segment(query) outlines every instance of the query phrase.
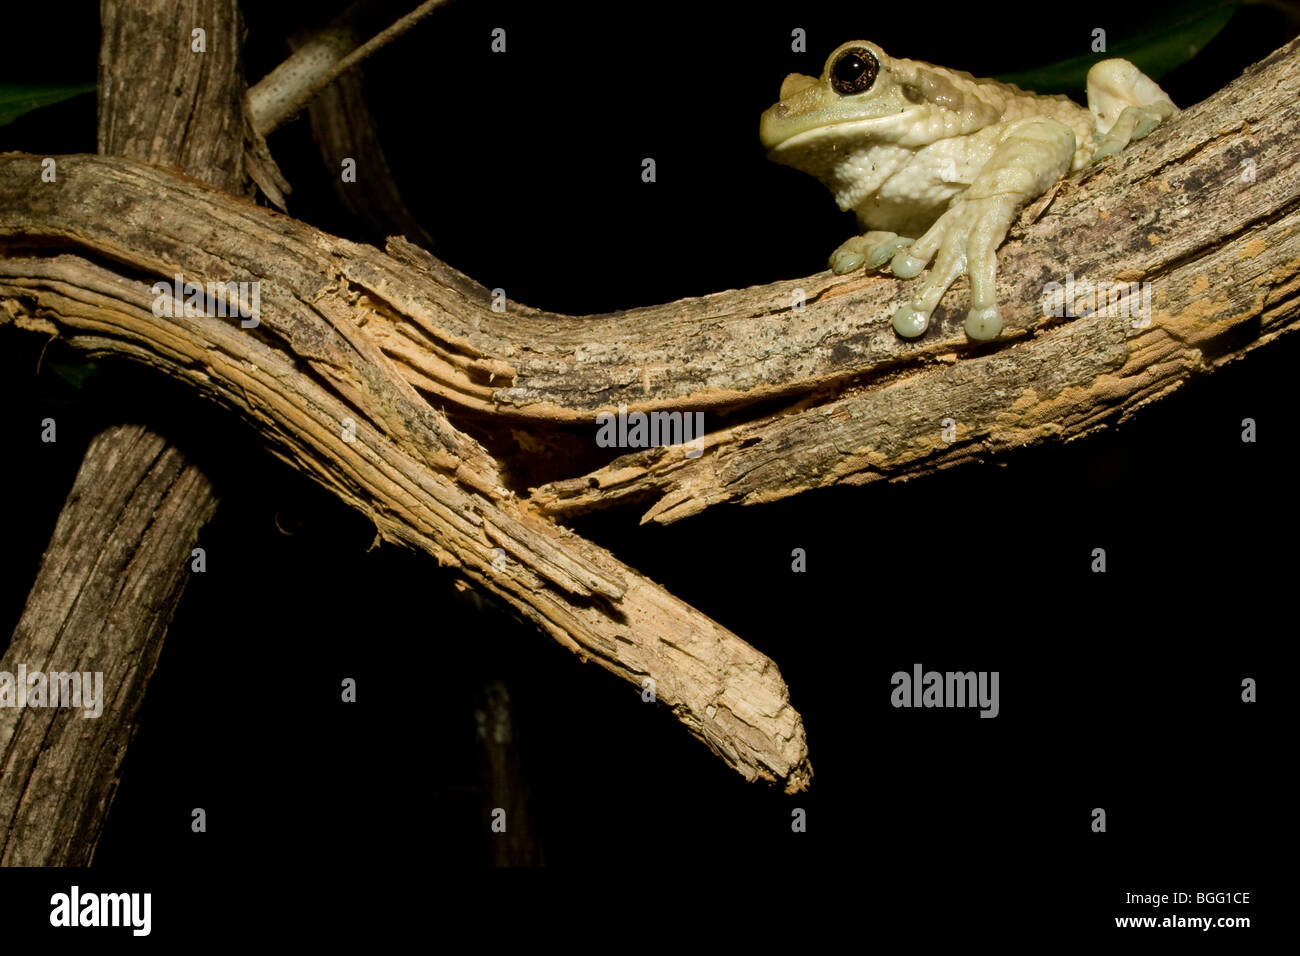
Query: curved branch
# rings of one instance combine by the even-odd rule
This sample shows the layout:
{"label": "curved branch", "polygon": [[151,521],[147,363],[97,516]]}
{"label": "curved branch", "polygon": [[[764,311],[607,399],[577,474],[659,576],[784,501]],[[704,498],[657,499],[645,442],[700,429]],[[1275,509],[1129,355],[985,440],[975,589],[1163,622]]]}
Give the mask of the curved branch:
{"label": "curved branch", "polygon": [[[339,287],[334,254],[382,257],[376,251],[322,236],[288,219],[176,175],[123,159],[70,157],[59,160],[57,183],[42,184],[38,157],[10,155],[0,160],[0,321],[62,337],[87,353],[125,355],[180,379],[253,421],[279,456],[373,519],[382,538],[423,550],[498,596],[571,650],[640,686],[646,677],[686,727],[745,777],[781,780],[789,792],[804,789],[811,775],[803,726],[773,661],[601,549],[536,515],[502,486],[495,462],[479,444],[427,404],[358,326],[360,316]],[[213,280],[262,278],[260,324],[247,330],[230,318],[154,315],[153,280],[178,273]],[[270,255],[250,277],[245,260],[224,263],[220,257],[239,244],[202,238],[228,232]],[[274,253],[274,233],[285,241]]]}
{"label": "curved branch", "polygon": [[[407,380],[442,406],[517,419],[589,425],[599,410],[712,409],[740,407],[777,396],[825,398],[836,393],[878,391],[905,377],[949,367],[960,358],[1014,352],[1031,338],[1059,334],[1063,322],[1039,314],[1044,284],[1074,275],[1100,281],[1153,282],[1155,326],[1177,316],[1179,284],[1201,273],[1220,247],[1240,253],[1291,229],[1297,195],[1295,97],[1300,88],[1295,42],[1118,157],[1079,174],[1025,213],[1000,253],[999,296],[1009,330],[992,346],[972,346],[961,331],[964,280],[947,296],[925,338],[912,343],[894,336],[887,320],[905,285],[883,276],[833,277],[828,273],[608,315],[573,317],[508,304],[506,313],[494,312],[490,292],[403,239],[390,240],[388,254],[335,238],[253,205],[195,191],[159,170],[113,169],[76,157],[59,162],[70,190],[31,190],[21,157],[0,158],[0,208],[8,230],[26,230],[39,245],[82,241],[96,248],[124,250],[125,261],[150,275],[169,278],[177,264],[196,282],[257,277],[364,329]],[[1235,289],[1274,273],[1277,258],[1250,254],[1247,274],[1232,276]],[[1254,181],[1243,181],[1243,161],[1253,162]],[[160,235],[154,214],[177,227]],[[808,305],[794,310],[801,289]],[[269,265],[292,267],[278,276]]]}
{"label": "curved branch", "polygon": [[[654,500],[642,520],[669,523],[721,502],[760,503],[821,486],[910,478],[1032,443],[1076,438],[1124,418],[1184,384],[1295,330],[1300,320],[1300,141],[1300,41],[1294,41],[1118,159],[1083,172],[1026,211],[1000,255],[999,297],[1018,332],[986,348],[970,347],[961,332],[962,311],[955,303],[939,310],[939,330],[918,344],[880,341],[889,334],[889,310],[875,311],[869,346],[895,355],[859,369],[860,377],[829,400],[813,395],[800,407],[708,435],[702,457],[688,458],[681,447],[653,448],[622,456],[589,475],[552,482],[533,492],[541,512],[563,517],[626,501]],[[1082,282],[1149,285],[1149,314],[1088,299]],[[833,314],[863,300],[874,279],[842,284],[825,309]],[[1077,295],[1063,318],[1041,314],[1048,282]],[[854,340],[830,339],[828,349],[850,349]]]}
{"label": "curved branch", "polygon": [[[899,341],[888,324],[900,288],[893,279],[813,277],[605,316],[574,318],[511,305],[505,315],[494,312],[488,291],[411,244],[393,239],[387,253],[331,237],[292,220],[159,170],[115,159],[61,158],[58,185],[41,183],[35,156],[0,156],[0,319],[66,336],[75,346],[133,356],[185,379],[256,420],[280,454],[374,518],[382,536],[429,551],[509,602],[562,642],[632,681],[650,675],[686,725],[747,776],[777,776],[795,790],[808,779],[802,727],[771,661],[598,549],[535,516],[537,510],[566,514],[636,497],[658,497],[648,517],[668,522],[720,501],[758,502],[820,485],[916,475],[1010,446],[1085,433],[1294,328],[1300,284],[1300,175],[1294,167],[1300,44],[1292,43],[1134,148],[1068,181],[1025,213],[1000,255],[999,293],[1009,332],[991,346],[972,347],[961,333],[960,288],[920,342]],[[487,413],[496,419],[590,424],[594,411],[741,407],[772,396],[790,396],[790,407],[709,435],[704,456],[689,460],[680,448],[652,449],[621,459],[598,473],[551,484],[523,503],[506,491],[494,457],[431,408],[417,390],[453,412]],[[179,273],[194,282],[261,281],[263,324],[247,333],[223,319],[154,317],[149,284]],[[1094,311],[1079,319],[1042,317],[1044,285],[1072,276],[1094,281],[1152,283],[1150,325]],[[339,439],[345,417],[357,421],[355,443]],[[504,572],[493,569],[498,547],[511,558]],[[806,291],[807,308],[793,309],[798,285]]]}

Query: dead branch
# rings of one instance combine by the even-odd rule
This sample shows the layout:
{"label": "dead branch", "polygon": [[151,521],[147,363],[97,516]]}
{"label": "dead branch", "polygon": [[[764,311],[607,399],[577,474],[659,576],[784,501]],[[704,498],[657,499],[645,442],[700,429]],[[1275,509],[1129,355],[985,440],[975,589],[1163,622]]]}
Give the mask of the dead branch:
{"label": "dead branch", "polygon": [[[1128,418],[1140,408],[1296,329],[1300,309],[1300,171],[1293,160],[1300,146],[1300,45],[1294,42],[1206,101],[1188,110],[1149,142],[1069,181],[1026,214],[1000,254],[999,301],[1010,305],[1012,335],[988,347],[971,347],[962,335],[962,295],[949,294],[935,330],[918,345],[888,339],[890,308],[873,302],[870,330],[843,340],[828,335],[820,347],[832,364],[837,350],[864,349],[878,357],[836,380],[820,372],[808,385],[809,397],[786,411],[711,434],[703,457],[688,458],[681,447],[654,448],[621,456],[596,472],[539,487],[532,497],[544,513],[569,516],[623,501],[653,500],[643,519],[669,523],[721,502],[752,504],[779,499],[813,487],[911,478],[1039,442],[1070,440]],[[1046,283],[1150,283],[1150,315],[1136,317],[1081,298],[1066,317],[1045,317],[1040,309]],[[856,279],[828,289],[807,311],[846,316],[887,279]],[[825,401],[812,389],[832,383],[839,396]]]}
{"label": "dead branch", "polygon": [[[976,349],[961,334],[963,287],[951,292],[924,340],[906,343],[892,334],[888,319],[902,290],[891,278],[820,276],[597,317],[560,316],[511,304],[506,316],[492,311],[489,292],[405,241],[392,241],[388,254],[331,237],[292,220],[137,164],[73,157],[60,160],[60,189],[39,187],[34,157],[0,157],[0,301],[14,323],[58,335],[89,351],[129,355],[185,379],[251,418],[280,454],[373,518],[382,536],[426,550],[504,598],[566,645],[631,680],[650,674],[686,724],[746,775],[776,775],[794,790],[806,779],[802,729],[770,661],[600,551],[535,516],[506,490],[495,458],[428,405],[510,421],[590,424],[598,409],[733,409],[784,396],[787,408],[709,435],[704,457],[688,460],[680,448],[652,449],[539,490],[536,505],[566,514],[637,496],[659,497],[650,516],[669,521],[721,501],[758,502],[826,484],[919,474],[1020,444],[1088,433],[1294,327],[1299,254],[1295,152],[1298,45],[1293,43],[1121,156],[1077,176],[1025,213],[1001,255],[999,291],[1008,330],[1000,341]],[[178,273],[195,282],[259,280],[264,286],[261,326],[245,331],[225,319],[153,317],[149,283]],[[1043,318],[1044,284],[1069,276],[1100,282],[1151,282],[1150,322],[1094,311],[1079,318]],[[492,569],[497,546],[510,557],[504,572]]]}
{"label": "dead branch", "polygon": [[[1188,298],[1179,291],[1212,280],[1210,256],[1248,253],[1223,301],[1196,314],[1208,324],[1237,316],[1259,282],[1285,289],[1274,242],[1292,226],[1298,174],[1290,161],[1297,133],[1287,99],[1297,91],[1296,47],[1293,43],[1122,155],[1078,175],[1025,214],[1000,255],[999,295],[1009,330],[992,346],[973,347],[961,333],[965,284],[948,294],[928,335],[916,343],[897,338],[887,321],[904,285],[882,276],[832,277],[829,273],[602,316],[568,317],[509,303],[505,314],[492,311],[489,291],[410,244],[394,239],[387,255],[248,208],[208,204],[224,227],[198,233],[198,218],[179,207],[187,196],[163,178],[82,179],[88,202],[107,213],[124,204],[150,203],[172,221],[195,227],[195,240],[157,238],[130,221],[102,223],[88,238],[131,247],[142,258],[195,265],[195,281],[239,275],[274,280],[260,267],[291,246],[299,267],[278,281],[300,299],[342,308],[381,347],[405,378],[441,406],[528,420],[590,425],[596,412],[626,404],[629,410],[735,408],[768,398],[861,394],[963,364],[972,357],[1001,355],[1004,363],[1026,343],[1060,334],[1075,323],[1041,316],[1043,285],[1071,275],[1096,281],[1153,282],[1152,328],[1125,331],[1126,350],[1173,332],[1165,327],[1183,316]],[[805,293],[807,308],[794,310],[798,289]],[[1253,180],[1244,179],[1244,161],[1253,161]],[[48,229],[62,228],[51,207]],[[964,408],[949,408],[964,423]]]}
{"label": "dead branch", "polygon": [[363,43],[359,43],[358,33],[368,4],[362,0],[348,7],[326,27],[305,38],[288,58],[248,91],[248,111],[254,128],[260,136],[265,137],[296,115],[322,90],[341,75],[358,65],[367,57],[400,36],[448,0],[426,0]]}
{"label": "dead branch", "polygon": [[[747,778],[781,779],[789,790],[802,789],[810,775],[803,726],[775,665],[755,649],[598,548],[530,512],[502,485],[495,462],[475,440],[456,429],[403,379],[361,328],[329,248],[363,268],[373,256],[396,274],[404,269],[374,249],[331,239],[280,215],[156,168],[105,157],[60,158],[57,184],[41,184],[39,158],[13,154],[0,158],[0,320],[60,337],[93,355],[124,355],[177,377],[244,415],[260,429],[278,455],[372,518],[381,537],[425,551],[502,598],[570,649],[639,685],[646,678],[685,725]],[[259,325],[245,330],[236,319],[196,316],[156,317],[151,282],[178,273],[211,281],[265,276]],[[261,263],[227,259],[241,239],[251,248],[279,248]]]}
{"label": "dead branch", "polygon": [[97,702],[81,698],[82,707],[0,708],[0,865],[81,866],[90,864],[118,784],[119,773],[174,610],[190,574],[191,546],[217,506],[209,480],[174,447],[139,425],[111,427],[93,439],[57,523],[24,611],[0,666],[7,674],[42,672],[49,681],[49,694],[58,682],[50,674],[100,674]]}

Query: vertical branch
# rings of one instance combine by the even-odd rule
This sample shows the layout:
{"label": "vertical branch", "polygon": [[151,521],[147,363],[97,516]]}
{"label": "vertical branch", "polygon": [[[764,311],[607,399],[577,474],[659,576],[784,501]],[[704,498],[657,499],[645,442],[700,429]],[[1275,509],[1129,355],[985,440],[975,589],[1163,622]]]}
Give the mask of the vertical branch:
{"label": "vertical branch", "polygon": [[235,0],[101,0],[102,37],[99,68],[98,153],[121,156],[175,169],[237,195],[248,195],[251,186],[243,164],[244,134],[243,98],[246,85],[242,61],[243,23]]}
{"label": "vertical branch", "polygon": [[[191,545],[217,505],[207,478],[162,438],[134,425],[110,427],[92,440],[45,553],[31,594],[0,666],[0,671],[43,675],[45,687],[33,706],[0,708],[0,865],[86,865],[91,859],[117,786],[118,774],[171,617],[186,582]],[[50,706],[70,693],[80,707]],[[13,686],[16,704],[27,687]]]}
{"label": "vertical branch", "polygon": [[[0,670],[102,674],[102,713],[88,720],[76,709],[0,709],[0,863],[15,865],[86,865],[91,860],[117,786],[118,774],[170,621],[185,586],[190,551],[217,504],[209,480],[164,440],[136,426],[109,428],[91,442]],[[240,196],[251,190],[244,164],[242,21],[235,0],[101,0],[98,151],[172,167]]]}

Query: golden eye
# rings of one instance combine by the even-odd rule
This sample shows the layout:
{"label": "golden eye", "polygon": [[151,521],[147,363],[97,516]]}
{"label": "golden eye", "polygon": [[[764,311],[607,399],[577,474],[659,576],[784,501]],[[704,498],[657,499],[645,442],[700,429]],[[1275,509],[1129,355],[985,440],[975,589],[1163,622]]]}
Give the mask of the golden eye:
{"label": "golden eye", "polygon": [[842,52],[835,60],[829,70],[832,88],[840,95],[850,95],[864,92],[871,87],[879,71],[879,62],[869,49],[862,48],[852,48]]}

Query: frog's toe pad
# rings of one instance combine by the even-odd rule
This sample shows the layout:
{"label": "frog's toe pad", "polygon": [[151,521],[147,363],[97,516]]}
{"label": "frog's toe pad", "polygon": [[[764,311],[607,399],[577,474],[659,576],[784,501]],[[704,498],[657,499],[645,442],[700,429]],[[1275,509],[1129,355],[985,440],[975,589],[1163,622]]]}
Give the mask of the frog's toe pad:
{"label": "frog's toe pad", "polygon": [[893,237],[875,245],[868,252],[866,262],[866,269],[876,269],[895,258],[896,254],[912,244],[912,239],[894,235]]}
{"label": "frog's toe pad", "polygon": [[861,267],[867,258],[864,253],[847,248],[847,244],[837,249],[832,255],[829,261],[829,265],[833,273],[837,275],[845,275],[852,272]]}
{"label": "frog's toe pad", "polygon": [[904,249],[894,255],[891,262],[891,269],[895,276],[902,279],[911,279],[919,275],[926,265],[926,260],[912,256]]}
{"label": "frog's toe pad", "polygon": [[925,332],[929,323],[929,315],[912,304],[908,303],[899,307],[893,317],[892,323],[895,330],[899,335],[905,338],[917,338]]}
{"label": "frog's toe pad", "polygon": [[1093,160],[1096,161],[1115,155],[1122,149],[1124,143],[1117,139],[1110,139],[1102,141],[1093,154]]}
{"label": "frog's toe pad", "polygon": [[1003,323],[999,311],[994,307],[988,306],[980,308],[972,308],[968,314],[964,324],[966,333],[970,339],[977,341],[989,341],[998,337],[1001,331]]}

